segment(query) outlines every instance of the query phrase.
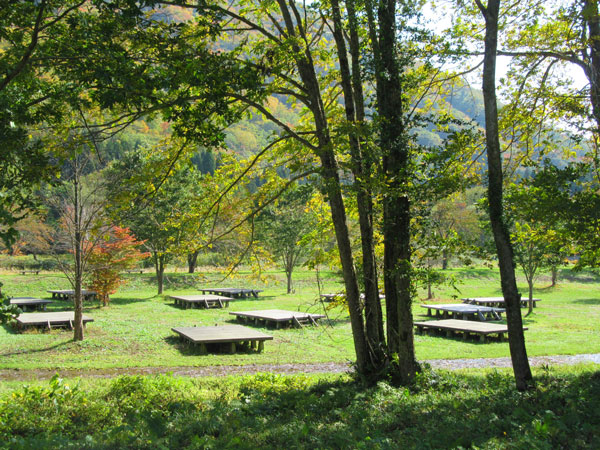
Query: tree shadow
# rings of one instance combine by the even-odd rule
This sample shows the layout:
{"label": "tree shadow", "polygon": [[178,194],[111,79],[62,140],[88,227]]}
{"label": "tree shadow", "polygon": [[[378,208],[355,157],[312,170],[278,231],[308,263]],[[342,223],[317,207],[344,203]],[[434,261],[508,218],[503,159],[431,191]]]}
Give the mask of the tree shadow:
{"label": "tree shadow", "polygon": [[592,270],[584,270],[579,271],[567,270],[563,270],[559,271],[559,275],[557,283],[560,284],[560,280],[565,280],[571,282],[575,282],[587,284],[588,283],[596,283],[600,281],[600,273]]}
{"label": "tree shadow", "polygon": [[[0,356],[12,356],[28,354],[34,354],[48,352],[52,351],[65,346],[70,343],[73,342],[71,338],[67,341],[61,342],[45,348],[16,350],[16,351],[8,353],[0,353]],[[61,329],[61,331],[68,331],[72,334],[72,330],[66,329]],[[56,332],[56,329],[51,330]]]}
{"label": "tree shadow", "polygon": [[590,298],[586,299],[577,299],[572,301],[572,303],[578,304],[593,305],[600,305],[600,298]]}

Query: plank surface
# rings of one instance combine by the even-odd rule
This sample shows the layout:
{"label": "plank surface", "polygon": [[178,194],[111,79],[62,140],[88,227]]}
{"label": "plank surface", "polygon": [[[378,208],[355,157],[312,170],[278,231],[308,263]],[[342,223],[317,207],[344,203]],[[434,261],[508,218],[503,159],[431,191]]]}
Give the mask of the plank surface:
{"label": "plank surface", "polygon": [[192,303],[196,302],[213,301],[219,301],[217,300],[226,301],[233,301],[237,299],[229,297],[217,295],[207,294],[202,295],[176,295],[178,296],[172,295],[170,296],[171,298],[185,302],[189,302]]}
{"label": "plank surface", "polygon": [[[45,325],[49,322],[51,325],[56,324],[63,324],[74,321],[74,311],[65,311],[63,312],[28,313],[24,313],[19,315],[16,320],[21,325]],[[94,321],[90,316],[83,315],[83,323]]]}
{"label": "plank surface", "polygon": [[[471,332],[479,334],[504,333],[508,332],[507,325],[485,322],[449,319],[443,320],[435,320],[423,322],[415,322],[414,325],[423,328],[431,328],[456,331]],[[527,330],[528,328],[524,326],[523,330]]]}
{"label": "plank surface", "polygon": [[311,314],[302,312],[274,309],[272,310],[259,310],[239,312],[231,312],[228,314],[240,317],[254,318],[276,322],[285,321],[292,321],[294,318],[302,320],[311,318],[316,319],[324,318],[327,316],[320,314]]}
{"label": "plank surface", "polygon": [[238,325],[227,325],[225,326],[197,327],[182,327],[172,328],[172,331],[189,340],[195,343],[202,343],[206,344],[215,343],[238,342],[249,341],[259,341],[272,340],[273,337],[250,328]]}
{"label": "plank surface", "polygon": [[[504,297],[468,297],[460,299],[465,303],[469,304],[484,305],[482,306],[491,305],[504,306],[505,302]],[[521,297],[521,305],[525,306],[529,302],[529,298],[525,298]],[[534,305],[542,299],[537,298],[533,298]]]}
{"label": "plank surface", "polygon": [[14,297],[10,299],[10,304],[14,304],[18,306],[29,306],[44,305],[48,304],[53,303],[51,300],[35,298],[33,297]]}
{"label": "plank surface", "polygon": [[445,311],[456,313],[465,314],[476,314],[479,312],[485,313],[490,312],[503,312],[506,310],[502,308],[495,308],[461,303],[459,304],[439,304],[441,305],[433,304],[428,305],[426,304],[420,306],[424,308]]}

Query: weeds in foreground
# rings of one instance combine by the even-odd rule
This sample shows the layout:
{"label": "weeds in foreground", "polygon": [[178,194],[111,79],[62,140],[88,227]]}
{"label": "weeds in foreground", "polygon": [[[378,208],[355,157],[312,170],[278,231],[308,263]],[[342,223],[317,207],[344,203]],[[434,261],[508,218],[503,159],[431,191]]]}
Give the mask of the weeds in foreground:
{"label": "weeds in foreground", "polygon": [[322,378],[268,374],[213,380],[186,379],[169,376],[129,376],[116,379],[90,389],[70,385],[56,376],[45,387],[25,387],[4,395],[0,402],[0,439],[7,448],[241,448],[591,448],[600,443],[600,372],[589,369],[559,373],[545,367],[537,376],[537,389],[523,393],[515,392],[510,375],[495,372],[485,375],[470,375],[428,371],[420,375],[413,389],[395,388],[385,383],[365,387],[344,377]]}

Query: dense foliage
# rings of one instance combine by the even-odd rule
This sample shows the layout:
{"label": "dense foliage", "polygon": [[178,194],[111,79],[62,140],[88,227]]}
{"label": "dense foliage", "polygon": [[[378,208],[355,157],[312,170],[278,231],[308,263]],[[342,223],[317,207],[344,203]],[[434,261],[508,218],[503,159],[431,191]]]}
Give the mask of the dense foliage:
{"label": "dense foliage", "polygon": [[137,376],[120,377],[99,387],[89,389],[69,384],[56,375],[47,386],[27,386],[5,394],[0,399],[0,439],[11,448],[286,448],[475,448],[488,449],[521,448],[549,449],[558,448],[592,448],[600,438],[600,414],[597,404],[600,394],[600,373],[589,369],[568,373],[543,370],[537,378],[537,389],[523,393],[515,392],[511,376],[495,372],[479,375],[425,372],[418,375],[414,389],[395,388],[384,382],[367,388],[343,378],[321,380],[304,376],[284,376],[269,374],[214,380],[189,379],[166,376],[147,377]]}

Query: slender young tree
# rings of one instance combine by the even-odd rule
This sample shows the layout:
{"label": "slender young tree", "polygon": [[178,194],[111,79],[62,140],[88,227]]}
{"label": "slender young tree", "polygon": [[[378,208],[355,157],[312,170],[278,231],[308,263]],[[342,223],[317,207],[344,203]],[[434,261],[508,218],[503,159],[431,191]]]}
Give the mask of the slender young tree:
{"label": "slender young tree", "polygon": [[484,98],[486,146],[488,165],[488,204],[490,220],[498,257],[501,279],[501,285],[506,307],[507,322],[509,333],[509,345],[517,389],[523,391],[533,386],[533,379],[526,351],[520,304],[521,296],[517,288],[515,272],[514,256],[510,239],[510,234],[505,219],[503,205],[503,173],[498,122],[498,112],[496,94],[496,64],[497,56],[500,0],[489,0],[485,6],[481,0],[474,0],[485,20],[484,60],[482,89]]}

